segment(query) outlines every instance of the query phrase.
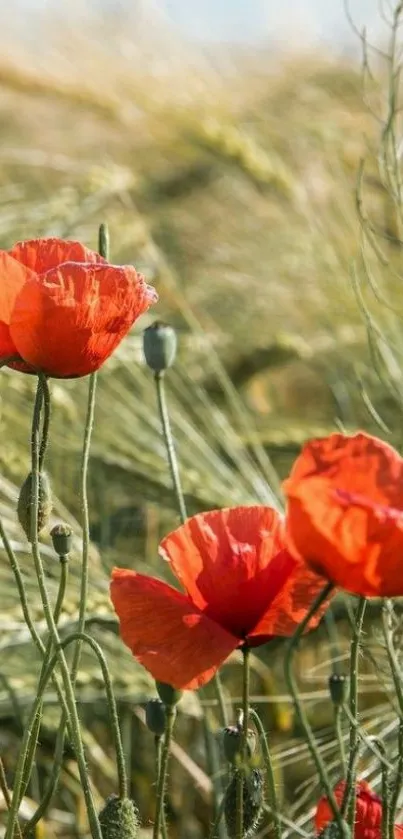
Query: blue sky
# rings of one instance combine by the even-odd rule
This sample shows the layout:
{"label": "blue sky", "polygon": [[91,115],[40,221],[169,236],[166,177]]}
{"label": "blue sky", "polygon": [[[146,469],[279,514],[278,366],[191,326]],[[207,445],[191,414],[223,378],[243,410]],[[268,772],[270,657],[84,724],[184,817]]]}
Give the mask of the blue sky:
{"label": "blue sky", "polygon": [[[275,41],[284,41],[290,38],[294,43],[299,40],[308,44],[320,42],[338,46],[352,43],[354,38],[348,25],[342,0],[160,0],[160,5],[173,22],[189,36],[205,40],[249,40],[264,36],[268,36]],[[369,35],[379,35],[381,29],[378,0],[349,0],[349,6],[352,14],[359,27],[367,26]]]}
{"label": "blue sky", "polygon": [[[84,7],[101,10],[106,7],[122,12],[124,17],[129,13],[131,25],[135,20],[138,7],[152,20],[156,10],[158,17],[167,18],[187,39],[205,42],[229,41],[252,42],[261,39],[283,46],[302,47],[323,46],[331,51],[357,46],[357,38],[353,35],[346,19],[343,0],[14,0],[17,5],[31,11],[37,9],[44,13],[52,8],[71,17]],[[366,25],[369,38],[377,40],[386,33],[379,16],[379,0],[347,0],[352,16],[360,29]],[[19,27],[25,16],[19,14]]]}

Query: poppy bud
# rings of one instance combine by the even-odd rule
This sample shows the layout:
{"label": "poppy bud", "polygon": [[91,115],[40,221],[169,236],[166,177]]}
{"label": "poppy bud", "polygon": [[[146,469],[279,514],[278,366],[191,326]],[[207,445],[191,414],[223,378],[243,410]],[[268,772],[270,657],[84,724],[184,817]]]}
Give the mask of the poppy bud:
{"label": "poppy bud", "polygon": [[139,831],[139,816],[137,808],[131,800],[127,798],[120,798],[116,795],[111,795],[107,800],[104,807],[99,814],[99,820],[103,839],[136,839]]}
{"label": "poppy bud", "polygon": [[348,692],[348,682],[347,678],[344,674],[332,673],[329,678],[328,683],[329,690],[331,699],[335,707],[340,707],[346,701]]}
{"label": "poppy bud", "polygon": [[62,523],[53,526],[50,534],[52,539],[54,549],[60,558],[66,558],[71,551],[72,543],[72,529],[69,525]]}
{"label": "poppy bud", "polygon": [[[262,813],[263,795],[263,777],[260,769],[253,769],[243,776],[243,830],[242,834],[244,838],[249,837],[254,833],[258,825]],[[226,826],[229,839],[235,839],[237,831],[236,820],[237,783],[238,771],[236,771],[233,776],[227,790],[224,813]]]}
{"label": "poppy bud", "polygon": [[177,347],[177,338],[175,330],[171,326],[160,321],[156,321],[144,330],[143,337],[143,347],[144,355],[147,365],[156,373],[160,373],[171,367],[175,360]]}
{"label": "poppy bud", "polygon": [[[18,500],[17,513],[19,521],[27,537],[28,541],[31,541],[31,515],[33,500],[33,480],[32,471],[28,475],[21,488]],[[43,530],[47,523],[51,514],[53,505],[50,484],[46,473],[40,471],[38,483],[38,535]]]}
{"label": "poppy bud", "polygon": [[108,227],[105,223],[101,223],[99,228],[98,239],[98,250],[100,255],[107,260],[109,259],[110,240],[109,235],[109,231]]}
{"label": "poppy bud", "polygon": [[182,691],[174,688],[171,685],[156,681],[156,688],[159,696],[163,703],[167,706],[173,706],[177,704],[180,700],[182,695]]}
{"label": "poppy bud", "polygon": [[[227,726],[223,731],[223,748],[225,756],[229,763],[236,765],[240,758],[241,753],[242,735],[242,730],[237,726]],[[249,729],[247,733],[247,755],[249,759],[254,752],[256,747],[256,736],[252,729]]]}
{"label": "poppy bud", "polygon": [[148,701],[145,708],[146,724],[150,731],[157,736],[161,736],[164,735],[166,718],[165,710],[165,706],[159,697]]}

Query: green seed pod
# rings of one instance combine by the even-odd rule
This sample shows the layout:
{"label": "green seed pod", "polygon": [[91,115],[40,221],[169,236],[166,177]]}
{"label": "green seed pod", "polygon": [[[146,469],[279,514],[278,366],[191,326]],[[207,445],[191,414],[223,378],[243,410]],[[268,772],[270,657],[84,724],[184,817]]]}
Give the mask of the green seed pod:
{"label": "green seed pod", "polygon": [[[242,730],[237,726],[227,726],[223,731],[222,739],[224,754],[228,762],[235,765],[239,762],[241,756]],[[250,758],[256,749],[256,736],[252,729],[249,729],[247,735],[247,757]]]}
{"label": "green seed pod", "polygon": [[143,334],[143,350],[145,359],[148,366],[156,373],[160,373],[171,367],[175,360],[177,347],[177,336],[175,330],[171,326],[160,321],[156,321],[147,328]]}
{"label": "green seed pod", "polygon": [[[263,779],[262,772],[258,769],[252,769],[243,776],[243,839],[247,839],[253,835],[257,828],[262,813],[263,795]],[[224,814],[229,839],[236,839],[236,804],[237,796],[236,791],[239,772],[235,771],[230,782],[226,795]]]}
{"label": "green seed pod", "polygon": [[50,534],[53,544],[53,548],[60,558],[66,558],[71,551],[72,543],[72,529],[69,525],[62,523],[53,526]]}
{"label": "green seed pod", "polygon": [[148,701],[145,708],[146,724],[150,731],[157,736],[163,736],[165,729],[166,715],[165,710],[165,706],[159,697]]}
{"label": "green seed pod", "polygon": [[339,707],[343,705],[347,698],[348,692],[348,679],[344,674],[332,673],[329,678],[328,683],[329,691],[331,699],[335,707]]}
{"label": "green seed pod", "polygon": [[107,800],[104,807],[99,814],[99,820],[103,839],[137,839],[139,831],[139,814],[134,802],[127,798],[120,799],[117,795],[111,795]]}
{"label": "green seed pod", "polygon": [[178,690],[167,684],[157,681],[156,682],[156,688],[159,696],[163,703],[167,706],[172,706],[177,704],[180,700],[182,695],[182,691]]}
{"label": "green seed pod", "polygon": [[[32,484],[33,486],[32,471],[28,475],[21,488],[18,500],[17,513],[19,521],[27,537],[28,541],[31,541],[31,523],[32,497]],[[51,515],[53,504],[50,484],[46,473],[42,472],[39,474],[38,491],[38,535],[44,529]]]}

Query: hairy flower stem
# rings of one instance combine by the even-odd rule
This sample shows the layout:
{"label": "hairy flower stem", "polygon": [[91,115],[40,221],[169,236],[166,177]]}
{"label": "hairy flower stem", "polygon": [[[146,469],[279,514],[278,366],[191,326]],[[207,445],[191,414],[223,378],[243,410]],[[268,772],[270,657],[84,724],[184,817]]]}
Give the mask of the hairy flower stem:
{"label": "hairy flower stem", "polygon": [[299,723],[303,731],[323,789],[327,797],[341,836],[348,837],[346,825],[342,817],[336,801],[327,771],[316,743],[314,735],[298,693],[298,688],[293,670],[293,659],[300,640],[307,626],[314,615],[330,594],[333,588],[333,584],[329,582],[324,587],[315,600],[304,618],[298,626],[287,646],[284,665],[286,683],[292,698]]}
{"label": "hairy flower stem", "polygon": [[342,816],[346,819],[352,833],[354,833],[356,788],[356,766],[359,743],[359,735],[357,721],[358,683],[358,664],[363,622],[367,602],[365,598],[360,597],[355,617],[353,635],[350,651],[350,663],[349,684],[350,688],[349,701],[350,732],[349,737],[349,755],[346,778],[346,786],[341,809]]}
{"label": "hairy flower stem", "polygon": [[170,746],[176,713],[176,709],[174,705],[167,705],[165,709],[166,719],[165,731],[159,768],[159,773],[157,786],[156,807],[155,818],[153,830],[153,839],[160,839],[160,831],[163,820],[163,814],[165,799],[165,794],[167,773],[170,750]]}
{"label": "hairy flower stem", "polygon": [[[83,514],[83,538],[81,572],[81,583],[79,609],[77,628],[78,633],[83,633],[85,626],[88,583],[89,548],[89,516],[87,492],[88,465],[91,439],[94,420],[95,401],[97,378],[97,373],[90,375],[87,411],[85,426],[80,479],[82,508]],[[41,803],[29,823],[35,824],[44,813],[56,790],[63,758],[65,733],[68,716],[63,710],[57,737],[52,770]],[[78,636],[73,656],[71,679],[74,687],[77,676],[81,654],[82,639]]]}
{"label": "hairy flower stem", "polygon": [[58,652],[64,650],[69,644],[79,642],[88,644],[97,657],[102,673],[104,683],[112,733],[115,743],[119,788],[119,798],[128,798],[128,786],[125,761],[116,703],[113,691],[111,679],[106,659],[101,647],[96,640],[86,633],[76,632],[71,634],[58,644],[58,649],[51,659],[44,677],[45,682],[48,682],[54,669],[58,662]]}
{"label": "hairy flower stem", "polygon": [[[385,759],[381,764],[382,780],[381,790],[382,806],[382,822],[381,835],[382,839],[390,839],[391,834],[394,838],[394,823],[390,821],[390,796],[389,773],[387,762]],[[386,758],[386,750],[384,744],[380,741],[377,742],[378,748],[383,758]]]}
{"label": "hairy flower stem", "polygon": [[208,839],[218,839],[220,832],[220,827],[224,813],[226,802],[227,804],[228,792],[228,787],[224,794],[217,810],[213,824],[210,831]]}
{"label": "hairy flower stem", "polygon": [[[1,756],[0,758],[0,789],[2,793],[7,810],[10,810],[11,806],[11,795],[8,786],[4,766]],[[18,839],[22,839],[22,833],[20,825],[17,820],[15,827],[15,835]]]}
{"label": "hairy flower stem", "polygon": [[336,737],[338,744],[339,749],[342,773],[343,778],[346,778],[347,768],[347,760],[345,747],[343,735],[342,723],[343,707],[338,705],[334,710],[334,721]]}
{"label": "hairy flower stem", "polygon": [[[165,388],[164,371],[154,374],[156,388],[158,407],[169,467],[174,491],[181,523],[184,524],[188,517],[180,475],[178,460],[175,448],[166,396]],[[220,677],[217,673],[213,680],[223,728],[228,725],[229,719]]]}
{"label": "hairy flower stem", "polygon": [[187,520],[187,512],[185,504],[183,491],[181,483],[178,462],[175,449],[170,421],[166,398],[165,388],[164,371],[154,373],[159,412],[170,471],[174,490],[182,524]]}
{"label": "hairy flower stem", "polygon": [[[161,759],[162,750],[163,742],[163,738],[159,735],[155,736],[156,758],[156,776],[158,779],[160,775]],[[168,839],[166,819],[164,805],[161,812],[161,831],[163,839]]]}
{"label": "hairy flower stem", "polygon": [[[117,709],[107,662],[100,645],[89,634],[76,632],[71,634],[59,644],[59,649],[63,649],[71,643],[75,643],[79,640],[81,644],[87,642],[97,657],[101,668],[105,687],[112,731],[114,736],[119,790],[119,798],[128,798],[128,785],[126,767],[118,716]],[[54,758],[54,764],[48,786],[36,811],[25,827],[23,835],[28,835],[46,811],[55,790],[58,780],[60,768],[63,756],[63,751],[65,730],[64,726],[59,728]],[[51,677],[58,662],[58,655],[56,654],[49,663],[43,678],[45,686]]]}
{"label": "hairy flower stem", "polygon": [[389,814],[389,839],[394,839],[394,826],[399,795],[401,789],[403,777],[403,701],[402,674],[397,657],[393,641],[393,628],[392,624],[393,612],[393,602],[385,600],[382,615],[383,631],[389,664],[391,671],[399,709],[398,759],[396,772],[393,781],[393,785],[390,799]]}
{"label": "hairy flower stem", "polygon": [[243,691],[242,714],[242,731],[241,742],[240,765],[236,782],[236,839],[243,839],[244,831],[243,796],[244,779],[246,770],[247,760],[247,737],[249,725],[249,702],[250,680],[250,648],[245,644],[242,649],[243,657]]}
{"label": "hairy flower stem", "polygon": [[[20,796],[24,796],[31,775],[35,754],[41,721],[43,704],[43,692],[40,687],[47,669],[51,655],[53,651],[53,644],[50,638],[46,646],[39,679],[39,685],[36,699],[40,703],[33,717],[33,724],[32,733],[29,739],[23,765],[23,776]],[[64,600],[66,590],[68,575],[68,560],[64,559],[60,562],[60,576],[58,592],[56,602],[53,613],[53,617],[56,627],[59,620]],[[19,758],[22,762],[23,749],[21,748]],[[25,827],[24,833],[27,832]]]}
{"label": "hairy flower stem", "polygon": [[258,731],[264,759],[268,789],[270,811],[274,820],[274,839],[281,839],[282,832],[281,823],[281,819],[279,810],[276,790],[275,779],[269,745],[262,722],[258,714],[252,709],[250,709],[250,716],[254,723]]}
{"label": "hairy flower stem", "polygon": [[[46,585],[46,580],[39,545],[37,524],[38,520],[39,476],[39,447],[40,411],[42,400],[40,390],[48,386],[44,375],[39,375],[37,395],[33,415],[31,448],[32,456],[32,487],[31,532],[31,549],[44,615],[51,640],[55,647],[59,646],[60,640],[54,620]],[[79,770],[80,778],[90,824],[91,834],[96,839],[102,839],[101,830],[93,799],[87,770],[83,745],[73,686],[64,652],[61,649],[58,655],[64,689],[65,703],[68,710],[66,718],[70,718],[71,734]],[[10,818],[7,828],[6,839],[11,839],[13,831],[13,820]]]}

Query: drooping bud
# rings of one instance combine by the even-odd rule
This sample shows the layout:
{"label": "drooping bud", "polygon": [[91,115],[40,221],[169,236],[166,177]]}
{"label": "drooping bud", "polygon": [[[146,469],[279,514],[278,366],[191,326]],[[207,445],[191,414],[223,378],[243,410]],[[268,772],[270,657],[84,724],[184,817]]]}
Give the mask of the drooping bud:
{"label": "drooping bud", "polygon": [[111,795],[107,800],[104,807],[99,814],[99,820],[103,839],[137,839],[139,831],[139,814],[134,802],[127,798],[120,798],[116,795]]}
{"label": "drooping bud", "polygon": [[[31,541],[31,528],[33,497],[33,476],[31,471],[28,475],[21,488],[18,500],[17,513],[19,521],[27,537],[28,541]],[[51,515],[53,505],[51,489],[48,477],[46,473],[40,471],[38,483],[38,535],[44,529]]]}
{"label": "drooping bud", "polygon": [[348,680],[345,674],[332,673],[329,678],[328,683],[329,691],[331,699],[335,707],[339,707],[343,705],[347,698],[348,692]]}
{"label": "drooping bud", "polygon": [[[240,761],[242,745],[242,730],[237,726],[227,726],[223,731],[222,739],[224,754],[229,763],[235,765]],[[256,735],[252,729],[248,729],[247,736],[247,757],[250,758],[255,751],[256,745]]]}
{"label": "drooping bud", "polygon": [[[252,836],[256,830],[262,813],[263,797],[263,779],[262,772],[258,769],[252,769],[246,774],[242,773],[243,793],[243,839]],[[239,775],[239,771],[235,771],[228,787],[226,797],[224,813],[226,826],[229,839],[236,839],[237,829],[237,819],[236,815],[237,807],[237,779]]]}
{"label": "drooping bud", "polygon": [[143,337],[143,350],[145,359],[148,366],[156,373],[160,373],[171,367],[175,360],[177,347],[177,337],[176,332],[171,326],[160,321],[156,321],[144,330]]}
{"label": "drooping bud", "polygon": [[157,681],[156,682],[156,688],[159,696],[163,703],[167,706],[173,706],[177,704],[180,700],[182,695],[182,691],[174,688],[171,685]]}
{"label": "drooping bud", "polygon": [[146,724],[149,730],[154,734],[159,737],[164,734],[166,721],[165,705],[159,697],[148,701],[145,708]]}
{"label": "drooping bud", "polygon": [[50,534],[53,543],[53,547],[60,559],[68,557],[72,546],[72,536],[73,532],[71,527],[61,522],[53,527]]}

